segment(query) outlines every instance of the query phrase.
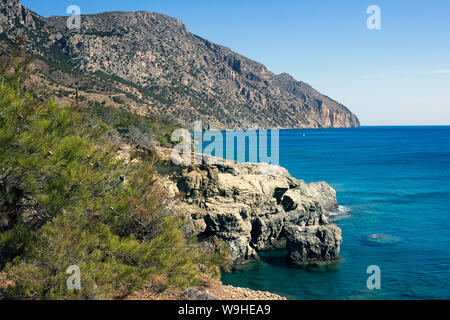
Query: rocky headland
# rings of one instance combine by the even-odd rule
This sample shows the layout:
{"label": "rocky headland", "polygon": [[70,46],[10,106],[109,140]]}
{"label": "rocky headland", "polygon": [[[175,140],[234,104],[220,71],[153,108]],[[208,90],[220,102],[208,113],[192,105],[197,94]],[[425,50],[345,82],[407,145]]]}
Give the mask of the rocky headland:
{"label": "rocky headland", "polygon": [[174,202],[177,209],[187,213],[189,221],[188,233],[197,235],[201,239],[210,239],[216,237],[228,246],[232,261],[237,264],[258,258],[258,251],[286,247],[288,257],[293,261],[300,264],[311,264],[334,261],[339,258],[339,251],[342,240],[341,229],[327,221],[327,213],[338,209],[335,190],[325,182],[309,183],[293,178],[286,169],[279,166],[266,164],[241,164],[225,160],[221,164],[176,165],[170,160],[171,150],[157,147],[154,152],[163,160],[160,168],[164,168],[164,185],[170,196],[174,198],[178,196],[181,201]]}

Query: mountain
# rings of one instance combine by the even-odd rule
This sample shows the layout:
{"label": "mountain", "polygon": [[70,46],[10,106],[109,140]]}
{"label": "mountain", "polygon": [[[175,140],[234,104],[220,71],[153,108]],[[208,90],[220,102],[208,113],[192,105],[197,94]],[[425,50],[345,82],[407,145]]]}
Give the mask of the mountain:
{"label": "mountain", "polygon": [[162,14],[146,12],[111,12],[82,16],[80,30],[68,30],[66,17],[56,17],[44,18],[22,6],[19,0],[1,0],[0,11],[1,42],[5,42],[20,34],[28,38],[27,47],[39,60],[34,82],[41,85],[45,82],[46,90],[57,90],[61,99],[77,87],[86,101],[113,105],[134,110],[141,114],[156,116],[167,119],[176,124],[191,128],[194,121],[201,119],[208,126],[214,128],[306,128],[359,127],[359,120],[345,106],[318,92],[306,83],[298,81],[286,73],[277,75],[267,70],[265,66],[191,33],[180,21]]}

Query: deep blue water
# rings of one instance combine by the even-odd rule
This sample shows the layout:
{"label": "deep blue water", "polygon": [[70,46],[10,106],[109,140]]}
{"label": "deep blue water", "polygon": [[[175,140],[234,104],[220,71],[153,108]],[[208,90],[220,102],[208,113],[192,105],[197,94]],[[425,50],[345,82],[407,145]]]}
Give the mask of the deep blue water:
{"label": "deep blue water", "polygon": [[[450,299],[450,127],[363,127],[357,129],[285,130],[280,132],[280,164],[288,169],[293,176],[307,182],[326,181],[337,190],[339,204],[350,210],[335,217],[335,223],[341,227],[344,241],[341,247],[342,262],[332,267],[323,269],[308,269],[291,267],[286,261],[284,249],[262,253],[262,261],[253,263],[233,273],[223,275],[223,283],[275,292],[294,299]],[[365,272],[370,264],[381,267],[381,290],[367,290],[366,282],[369,275]],[[382,234],[380,241],[374,241],[370,235]]]}

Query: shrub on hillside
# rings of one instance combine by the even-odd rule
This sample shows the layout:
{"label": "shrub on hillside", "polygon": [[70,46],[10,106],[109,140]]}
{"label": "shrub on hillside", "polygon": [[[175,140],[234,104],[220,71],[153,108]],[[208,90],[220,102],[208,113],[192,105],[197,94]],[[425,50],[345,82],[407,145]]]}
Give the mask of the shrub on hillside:
{"label": "shrub on hillside", "polygon": [[[0,89],[0,271],[6,273],[13,284],[2,293],[3,297],[18,299],[80,299],[121,298],[140,288],[153,277],[162,276],[168,280],[166,284],[183,288],[195,284],[201,272],[217,275],[220,266],[227,258],[223,250],[204,250],[193,239],[186,239],[182,231],[182,220],[177,213],[168,211],[164,206],[164,194],[158,185],[151,159],[146,157],[137,163],[129,164],[115,157],[117,147],[106,138],[115,128],[92,115],[91,111],[58,106],[52,101],[45,103],[18,89],[17,85],[8,80],[21,78],[7,73]],[[81,289],[71,291],[66,284],[67,277],[66,270],[70,265],[77,265],[81,271]],[[12,72],[21,72],[17,68]]]}

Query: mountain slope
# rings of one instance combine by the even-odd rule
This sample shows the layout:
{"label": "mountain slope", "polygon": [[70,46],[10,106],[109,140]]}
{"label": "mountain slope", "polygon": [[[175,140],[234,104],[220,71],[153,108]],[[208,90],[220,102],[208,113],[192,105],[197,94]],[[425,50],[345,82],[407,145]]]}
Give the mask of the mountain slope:
{"label": "mountain slope", "polygon": [[[297,81],[287,74],[275,75],[263,65],[239,55],[228,49],[190,33],[180,21],[161,14],[146,12],[112,12],[82,16],[81,30],[68,30],[66,26],[67,17],[57,17],[43,18],[23,7],[18,0],[1,0],[0,27],[2,34],[11,38],[18,34],[25,34],[31,41],[30,50],[56,64],[68,66],[84,75],[89,75],[115,89],[121,97],[119,101],[128,107],[141,113],[166,118],[182,126],[191,127],[194,120],[202,119],[208,126],[216,128],[299,128],[352,127],[359,126],[359,120],[344,106],[316,91],[307,84]],[[102,94],[102,89],[86,84],[85,90]]]}

